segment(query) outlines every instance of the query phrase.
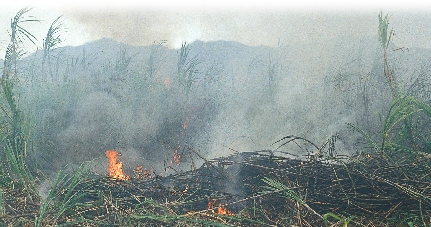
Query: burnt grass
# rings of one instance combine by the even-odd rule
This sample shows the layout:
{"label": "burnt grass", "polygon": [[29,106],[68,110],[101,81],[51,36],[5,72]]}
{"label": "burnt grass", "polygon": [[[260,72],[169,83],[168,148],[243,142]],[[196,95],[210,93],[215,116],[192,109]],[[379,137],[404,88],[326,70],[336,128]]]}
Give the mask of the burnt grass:
{"label": "burnt grass", "polygon": [[[420,222],[419,216],[429,214],[431,207],[429,190],[430,186],[429,180],[416,178],[412,173],[423,173],[430,162],[428,158],[423,158],[413,164],[401,163],[397,166],[388,166],[384,156],[376,154],[361,154],[349,157],[341,156],[312,155],[302,160],[289,158],[284,152],[263,151],[236,153],[227,157],[208,160],[199,168],[162,177],[155,174],[133,177],[129,180],[117,180],[106,177],[99,177],[81,182],[73,191],[83,195],[73,207],[69,207],[55,222],[45,221],[46,226],[56,225],[87,226],[298,226],[325,226],[324,215],[330,213],[338,215],[342,220],[325,217],[328,225],[341,226],[347,222],[351,226],[393,226]],[[17,185],[3,191],[3,201],[5,209],[3,216],[3,224],[12,223],[25,226],[32,226],[34,217],[39,213],[39,201]],[[265,178],[275,180],[286,187],[281,189],[264,181]],[[219,206],[230,212],[218,215]],[[58,191],[58,199],[67,194]]]}

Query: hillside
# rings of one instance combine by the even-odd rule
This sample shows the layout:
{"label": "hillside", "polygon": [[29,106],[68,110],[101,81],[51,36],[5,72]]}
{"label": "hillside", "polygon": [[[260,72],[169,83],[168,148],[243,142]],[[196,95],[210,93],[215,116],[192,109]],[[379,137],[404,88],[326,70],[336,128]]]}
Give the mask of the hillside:
{"label": "hillside", "polygon": [[[39,50],[19,62],[18,71],[25,85],[22,91],[23,102],[30,113],[39,133],[36,141],[49,139],[49,145],[45,142],[38,144],[51,152],[79,153],[69,156],[72,162],[82,161],[84,153],[96,158],[103,156],[103,149],[117,149],[129,154],[129,162],[138,163],[143,159],[158,167],[178,147],[191,146],[201,149],[209,158],[230,154],[233,150],[242,151],[264,149],[281,136],[292,133],[316,141],[323,141],[331,135],[339,134],[344,139],[339,142],[340,153],[354,153],[358,135],[350,134],[345,124],[349,122],[364,126],[372,135],[379,120],[379,113],[386,112],[389,95],[385,88],[379,45],[372,37],[365,37],[357,41],[348,42],[341,38],[334,39],[333,51],[325,57],[327,65],[317,65],[305,59],[298,59],[301,49],[287,45],[276,48],[261,46],[249,46],[230,41],[196,42],[187,45],[183,64],[178,64],[181,49],[169,49],[161,43],[150,46],[131,46],[108,39],[97,40],[81,46],[53,49],[42,67],[43,51]],[[412,93],[419,75],[428,74],[426,60],[431,52],[425,49],[404,49],[389,53],[398,77],[402,80],[406,90]],[[414,89],[416,95],[426,97],[426,78],[421,89]],[[75,144],[80,144],[81,151],[76,150]],[[51,163],[52,156],[48,156],[46,162]]]}

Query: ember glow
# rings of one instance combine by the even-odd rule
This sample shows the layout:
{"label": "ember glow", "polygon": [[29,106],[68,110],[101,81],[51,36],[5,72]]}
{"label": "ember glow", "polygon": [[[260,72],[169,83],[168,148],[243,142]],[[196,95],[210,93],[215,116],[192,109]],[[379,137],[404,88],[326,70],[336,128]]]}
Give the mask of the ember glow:
{"label": "ember glow", "polygon": [[181,156],[179,152],[177,151],[179,150],[175,150],[174,153],[174,161],[178,166],[180,163],[180,158]]}
{"label": "ember glow", "polygon": [[214,209],[215,203],[216,203],[216,199],[209,199],[207,207],[208,210],[213,209]]}
{"label": "ember glow", "polygon": [[225,208],[221,206],[219,206],[218,209],[217,213],[219,214],[228,215],[233,215],[233,213]]}
{"label": "ember glow", "polygon": [[178,144],[178,149],[174,151],[173,156],[173,161],[172,158],[169,162],[170,165],[175,165],[173,164],[179,165],[180,163],[181,154],[177,151],[182,147],[179,145]]}
{"label": "ember glow", "polygon": [[187,129],[188,125],[188,120],[189,122],[188,118],[186,118],[183,123],[182,126],[184,130]]}
{"label": "ember glow", "polygon": [[122,166],[122,162],[120,161],[117,162],[118,154],[120,154],[116,151],[112,150],[108,150],[105,152],[109,162],[108,169],[108,177],[115,179],[122,180],[128,180],[131,178],[128,176],[123,174]]}
{"label": "ember glow", "polygon": [[210,199],[208,202],[207,209],[212,211],[214,213],[225,215],[233,215],[233,212],[226,209],[227,208],[222,207],[222,206],[220,203],[217,209],[217,211],[216,213],[214,208],[216,203],[216,199]]}
{"label": "ember glow", "polygon": [[140,179],[147,179],[152,178],[151,171],[146,169],[145,167],[144,169],[142,165],[139,166],[137,166],[134,171],[135,175],[134,179],[135,178]]}

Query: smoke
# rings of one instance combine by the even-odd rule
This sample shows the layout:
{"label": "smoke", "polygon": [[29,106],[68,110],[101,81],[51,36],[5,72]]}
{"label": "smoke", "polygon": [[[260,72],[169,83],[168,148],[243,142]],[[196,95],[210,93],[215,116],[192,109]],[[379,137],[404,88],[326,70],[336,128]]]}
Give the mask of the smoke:
{"label": "smoke", "polygon": [[[34,138],[37,148],[44,151],[45,168],[60,168],[67,163],[75,163],[95,159],[104,165],[106,149],[120,151],[126,173],[130,174],[135,166],[141,165],[159,172],[170,166],[178,169],[191,167],[190,156],[198,159],[189,149],[196,151],[208,159],[228,155],[235,151],[251,151],[276,148],[280,144],[270,145],[286,135],[297,135],[308,139],[319,145],[335,134],[341,135],[342,140],[337,142],[338,152],[352,154],[358,136],[347,129],[346,122],[354,123],[368,129],[376,128],[379,113],[384,113],[387,107],[388,96],[385,92],[378,41],[374,36],[377,26],[375,15],[364,18],[364,14],[320,14],[313,12],[289,14],[278,12],[271,13],[235,12],[197,12],[149,11],[144,13],[136,11],[118,12],[69,11],[66,15],[73,18],[83,25],[94,38],[109,37],[130,45],[150,45],[156,40],[168,39],[167,46],[134,47],[104,39],[81,47],[57,49],[52,52],[51,70],[34,69],[23,77],[32,85],[23,88],[25,101],[36,125]],[[235,40],[240,42],[192,42],[185,65],[178,65],[180,49],[171,49],[179,43],[195,40]],[[26,67],[37,65],[41,58],[40,53],[27,58]],[[299,145],[282,148],[300,156],[305,152]],[[171,164],[175,151],[181,152],[182,167]],[[38,80],[43,72],[56,72],[51,81]],[[193,69],[183,74],[180,69]]]}
{"label": "smoke", "polygon": [[[98,53],[91,53],[93,60],[76,68],[89,67],[76,75],[70,75],[74,78],[57,90],[53,90],[50,83],[40,82],[51,89],[41,90],[41,98],[35,98],[33,105],[37,113],[41,109],[53,109],[39,122],[37,130],[39,135],[46,136],[36,140],[43,145],[48,137],[55,146],[45,148],[53,153],[48,163],[55,162],[58,169],[68,163],[77,163],[93,159],[104,163],[105,150],[116,150],[121,153],[126,173],[131,174],[134,167],[140,165],[159,172],[172,165],[174,151],[181,153],[183,165],[174,167],[178,169],[189,169],[191,162],[189,154],[191,148],[207,158],[213,158],[228,155],[235,151],[248,151],[268,149],[276,149],[271,144],[282,137],[293,134],[307,138],[320,144],[339,131],[352,116],[344,115],[342,120],[330,116],[326,110],[330,96],[324,88],[327,65],[312,52],[302,53],[305,49],[286,45],[275,48],[265,47],[250,47],[238,43],[224,42],[205,43],[197,42],[191,44],[187,62],[197,61],[194,70],[184,74],[178,73],[177,58],[180,51],[154,46],[137,55],[132,48],[120,51],[119,55],[108,56],[108,60],[101,60]],[[102,40],[102,52],[109,55],[108,49],[120,45]],[[296,56],[308,54],[315,61],[306,66]],[[34,96],[29,87],[27,97]],[[92,51],[98,51],[96,43]],[[51,98],[52,102],[40,102]],[[292,153],[302,152],[296,148]],[[150,65],[160,66],[155,70]],[[130,59],[129,65],[122,65]],[[67,72],[71,69],[58,69]],[[152,55],[154,60],[147,61]],[[338,111],[333,105],[332,111]],[[165,83],[167,77],[170,82]],[[59,49],[59,54],[64,55]]]}
{"label": "smoke", "polygon": [[130,118],[130,115],[127,109],[121,108],[117,100],[113,97],[105,93],[96,92],[88,95],[77,107],[74,112],[72,123],[64,131],[59,134],[59,143],[63,146],[62,150],[69,151],[65,154],[68,160],[72,160],[76,157],[82,157],[87,155],[90,157],[95,157],[96,152],[100,153],[100,149],[106,150],[112,148],[116,148],[118,144],[126,142],[124,125],[131,124],[127,122]]}
{"label": "smoke", "polygon": [[184,41],[192,42],[196,40],[209,41],[223,40],[230,41],[236,41],[248,45],[255,46],[259,45],[276,46],[279,39],[301,45],[313,45],[313,47],[340,35],[345,35],[356,37],[375,31],[375,12],[366,11],[362,12],[344,13],[340,12],[332,13],[316,11],[285,11],[229,10],[200,10],[191,8],[190,10],[162,10],[142,9],[138,8],[125,10],[86,10],[82,9],[76,10],[72,8],[64,12],[66,17],[80,25],[86,27],[88,33],[95,39],[106,37],[132,45],[149,45],[158,40],[167,40],[168,47],[179,48]]}

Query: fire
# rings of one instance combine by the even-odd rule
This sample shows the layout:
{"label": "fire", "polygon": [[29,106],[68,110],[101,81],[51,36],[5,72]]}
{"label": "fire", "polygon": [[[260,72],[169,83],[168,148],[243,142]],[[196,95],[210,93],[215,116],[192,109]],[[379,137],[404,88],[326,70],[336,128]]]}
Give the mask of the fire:
{"label": "fire", "polygon": [[215,203],[216,203],[216,199],[210,199],[208,202],[207,208],[208,210],[213,209],[214,209]]}
{"label": "fire", "polygon": [[122,162],[121,161],[117,162],[118,154],[120,154],[116,151],[112,150],[108,150],[105,152],[109,162],[108,169],[108,177],[115,179],[122,180],[128,180],[131,178],[128,176],[123,174],[122,166]]}
{"label": "fire", "polygon": [[[213,214],[226,215],[231,216],[235,214],[233,212],[228,210],[225,208],[220,204],[219,204],[217,208],[215,208],[216,204],[216,199],[210,199],[208,200],[207,209],[207,215],[210,211]],[[193,215],[199,213],[201,213],[201,211],[195,212],[197,211],[190,211],[185,214],[188,216]],[[184,190],[187,191],[187,190],[188,189]]]}
{"label": "fire", "polygon": [[173,156],[173,161],[172,158],[169,162],[170,165],[176,164],[177,165],[181,164],[180,163],[181,155],[178,150],[179,149],[182,147],[179,145],[178,144],[178,149],[174,151]]}
{"label": "fire", "polygon": [[184,130],[187,129],[189,120],[190,119],[186,118],[183,123],[182,126]]}
{"label": "fire", "polygon": [[229,215],[233,215],[233,212],[230,211],[226,209],[221,206],[218,207],[218,212],[217,212],[218,214]]}
{"label": "fire", "polygon": [[174,153],[174,158],[173,156],[174,160],[174,161],[177,165],[180,164],[180,160],[181,156],[179,152],[177,151],[179,150],[175,150]]}
{"label": "fire", "polygon": [[[217,213],[216,211],[217,214],[228,215],[233,215],[233,212],[226,209],[227,208],[222,207],[222,206],[220,203],[217,209]],[[208,202],[207,208],[208,210],[212,210],[213,213],[215,213],[215,212],[214,208],[216,203],[216,199],[210,199]]]}
{"label": "fire", "polygon": [[144,169],[142,165],[139,166],[138,165],[134,171],[135,175],[135,178],[140,179],[147,179],[152,178],[151,171],[146,169],[145,167]]}

